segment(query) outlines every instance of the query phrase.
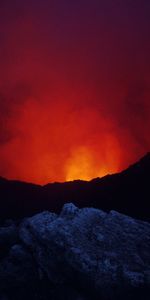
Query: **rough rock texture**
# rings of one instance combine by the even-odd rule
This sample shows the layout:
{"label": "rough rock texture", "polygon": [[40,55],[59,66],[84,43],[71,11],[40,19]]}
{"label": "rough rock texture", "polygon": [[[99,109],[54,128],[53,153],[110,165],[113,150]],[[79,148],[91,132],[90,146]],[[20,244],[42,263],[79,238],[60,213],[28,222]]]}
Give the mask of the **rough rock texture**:
{"label": "rough rock texture", "polygon": [[[87,208],[79,209],[72,204],[65,204],[59,216],[49,212],[44,212],[27,219],[23,220],[18,229],[18,238],[14,234],[14,245],[11,240],[9,251],[6,256],[1,258],[0,267],[0,299],[38,299],[64,299],[72,300],[95,299],[116,299],[133,299],[136,295],[136,299],[150,299],[150,224],[142,221],[138,221],[114,211],[107,213],[97,209],[91,208]],[[4,231],[4,227],[0,231],[0,238]],[[7,228],[5,230],[7,234]]]}

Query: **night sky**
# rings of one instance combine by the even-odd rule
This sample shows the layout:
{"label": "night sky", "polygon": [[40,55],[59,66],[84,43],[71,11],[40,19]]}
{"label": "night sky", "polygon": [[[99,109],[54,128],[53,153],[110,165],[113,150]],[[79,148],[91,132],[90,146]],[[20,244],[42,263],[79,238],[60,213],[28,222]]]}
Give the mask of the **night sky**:
{"label": "night sky", "polygon": [[89,179],[121,170],[137,160],[150,149],[150,0],[144,0],[101,0],[78,0],[74,1],[66,0],[0,0],[0,176],[40,183],[78,179]]}

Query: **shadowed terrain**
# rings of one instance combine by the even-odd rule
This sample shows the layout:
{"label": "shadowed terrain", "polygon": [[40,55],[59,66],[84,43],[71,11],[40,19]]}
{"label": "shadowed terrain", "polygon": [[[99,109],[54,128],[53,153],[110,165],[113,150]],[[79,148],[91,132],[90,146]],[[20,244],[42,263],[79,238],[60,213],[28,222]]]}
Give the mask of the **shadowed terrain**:
{"label": "shadowed terrain", "polygon": [[141,300],[150,300],[150,223],[140,221],[114,211],[106,213],[101,210],[92,208],[85,208],[79,209],[71,203],[66,203],[59,215],[46,211],[23,220],[18,223],[12,221],[6,222],[0,229],[0,299],[11,300],[24,300],[28,299],[37,300],[120,300],[132,299]]}
{"label": "shadowed terrain", "polygon": [[124,171],[120,173],[106,176],[102,178],[97,178],[88,182],[79,180],[70,182],[60,183],[51,183],[44,186],[0,178],[0,216],[1,220],[8,218],[20,218],[33,215],[34,214],[45,210],[49,210],[53,212],[59,212],[63,204],[67,202],[74,202],[79,208],[87,206],[103,209],[104,211],[117,210],[117,211],[136,218],[150,221],[150,152],[139,161]]}

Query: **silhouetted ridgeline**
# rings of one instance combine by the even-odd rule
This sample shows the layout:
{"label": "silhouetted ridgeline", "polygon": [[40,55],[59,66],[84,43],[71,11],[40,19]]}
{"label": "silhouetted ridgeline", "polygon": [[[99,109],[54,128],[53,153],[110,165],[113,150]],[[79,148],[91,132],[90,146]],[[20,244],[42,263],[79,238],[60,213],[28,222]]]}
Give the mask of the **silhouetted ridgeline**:
{"label": "silhouetted ridgeline", "polygon": [[77,180],[79,181],[60,183],[51,183],[44,186],[9,180],[0,177],[0,219],[11,218],[20,218],[32,215],[43,210],[49,210],[55,212],[59,212],[63,204],[67,202],[72,202],[79,207],[84,207],[86,206],[99,208],[109,212],[112,209],[133,217],[150,221],[150,153],[146,154],[140,161],[131,166],[126,170],[120,173],[112,175],[108,175],[100,179],[101,178],[94,179],[89,182]]}

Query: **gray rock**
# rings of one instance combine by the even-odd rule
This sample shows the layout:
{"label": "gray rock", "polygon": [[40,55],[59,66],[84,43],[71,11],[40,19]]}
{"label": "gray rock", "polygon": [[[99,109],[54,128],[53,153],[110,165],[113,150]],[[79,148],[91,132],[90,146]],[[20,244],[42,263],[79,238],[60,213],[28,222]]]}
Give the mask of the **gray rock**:
{"label": "gray rock", "polygon": [[113,211],[106,213],[100,210],[92,208],[77,209],[73,204],[66,204],[61,212],[60,216],[47,212],[42,213],[27,219],[20,227],[20,238],[22,242],[31,252],[37,264],[41,278],[46,274],[49,281],[56,285],[68,285],[73,286],[89,293],[93,292],[91,297],[99,297],[96,299],[121,299],[132,298],[135,292],[139,297],[140,291],[144,298],[143,291],[146,291],[148,296],[150,284],[150,224],[145,222],[135,220],[129,217]]}

